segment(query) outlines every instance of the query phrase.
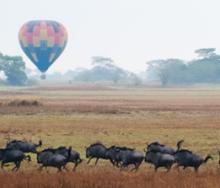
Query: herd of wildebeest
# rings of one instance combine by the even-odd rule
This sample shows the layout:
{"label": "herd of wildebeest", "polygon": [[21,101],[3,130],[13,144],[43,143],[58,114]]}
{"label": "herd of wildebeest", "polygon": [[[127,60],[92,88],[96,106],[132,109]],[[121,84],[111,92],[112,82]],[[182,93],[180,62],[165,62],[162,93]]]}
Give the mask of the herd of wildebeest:
{"label": "herd of wildebeest", "polygon": [[[95,165],[97,165],[99,159],[109,160],[114,167],[118,167],[122,170],[130,165],[134,165],[131,171],[135,170],[137,171],[143,161],[150,164],[154,166],[156,172],[158,168],[162,167],[166,168],[168,172],[174,165],[178,168],[183,167],[184,170],[188,167],[192,167],[196,171],[198,171],[199,167],[210,159],[213,159],[211,155],[207,155],[205,158],[191,151],[186,149],[182,149],[183,139],[177,142],[177,149],[161,144],[158,142],[154,142],[147,145],[143,152],[138,151],[132,148],[116,146],[107,147],[101,143],[95,143],[86,148],[86,157],[89,164],[92,159],[96,159]],[[73,171],[83,161],[80,156],[79,152],[72,149],[72,147],[65,147],[63,146],[55,148],[48,148],[38,152],[40,146],[42,146],[42,141],[40,140],[38,144],[36,144],[26,141],[16,140],[12,140],[14,141],[9,141],[4,149],[0,149],[0,154],[1,168],[4,169],[4,166],[14,162],[15,166],[12,170],[17,171],[20,167],[22,161],[25,160],[31,161],[31,156],[25,153],[36,153],[37,162],[39,165],[39,170],[49,167],[53,167],[57,168],[59,172],[63,170],[67,170],[66,166],[68,162],[74,164]],[[220,151],[219,154],[220,157]]]}

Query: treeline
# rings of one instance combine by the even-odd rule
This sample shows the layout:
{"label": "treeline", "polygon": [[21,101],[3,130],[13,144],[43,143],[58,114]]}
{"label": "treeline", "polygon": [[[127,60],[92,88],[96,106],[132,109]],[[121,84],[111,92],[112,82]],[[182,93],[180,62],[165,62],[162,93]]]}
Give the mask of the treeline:
{"label": "treeline", "polygon": [[159,80],[163,86],[173,84],[177,85],[182,84],[189,85],[187,84],[208,83],[220,83],[220,55],[216,54],[215,48],[205,48],[203,49],[199,49],[194,52],[199,56],[195,59],[187,62],[180,59],[152,60],[154,61],[147,62],[148,66],[146,73],[148,80]]}
{"label": "treeline", "polygon": [[109,58],[98,56],[96,56],[92,58],[92,68],[90,69],[80,69],[73,72],[73,81],[92,82],[110,82],[116,84],[125,84],[140,85],[142,82],[141,78],[137,75],[133,73],[121,68],[117,66],[111,58]]}
{"label": "treeline", "polygon": [[[217,54],[215,48],[203,48],[195,51],[197,57],[190,61],[186,61],[174,58],[154,60],[147,62],[147,69],[138,74],[128,71],[116,65],[112,59],[110,58],[99,56],[92,57],[91,68],[87,68],[70,70],[63,74],[59,72],[47,75],[47,79],[55,82],[58,80],[71,83],[78,82],[112,84],[131,85],[139,85],[153,83],[158,83],[164,86],[171,85],[185,85],[205,83],[220,83],[220,55]],[[31,70],[27,69],[21,56],[11,56],[0,54],[0,83],[10,85],[29,85],[36,84],[40,77],[40,73],[32,74]]]}
{"label": "treeline", "polygon": [[13,56],[3,55],[1,52],[0,55],[0,82],[1,84],[10,85],[24,85],[28,84],[28,78],[26,72],[25,64],[21,56]]}

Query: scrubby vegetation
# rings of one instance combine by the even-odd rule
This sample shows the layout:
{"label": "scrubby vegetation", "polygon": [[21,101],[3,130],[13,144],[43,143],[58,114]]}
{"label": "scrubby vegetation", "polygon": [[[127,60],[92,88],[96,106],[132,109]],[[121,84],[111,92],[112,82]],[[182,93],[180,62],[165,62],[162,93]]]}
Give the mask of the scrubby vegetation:
{"label": "scrubby vegetation", "polygon": [[7,105],[12,107],[27,106],[41,106],[42,105],[39,101],[35,100],[28,100],[22,99],[24,100],[14,100],[7,103]]}

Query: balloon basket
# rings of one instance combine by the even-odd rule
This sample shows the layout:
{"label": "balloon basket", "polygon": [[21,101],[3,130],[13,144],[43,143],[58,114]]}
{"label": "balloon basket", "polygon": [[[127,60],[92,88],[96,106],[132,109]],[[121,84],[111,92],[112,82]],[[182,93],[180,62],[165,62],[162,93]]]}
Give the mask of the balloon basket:
{"label": "balloon basket", "polygon": [[45,80],[46,79],[46,75],[44,74],[42,74],[41,77],[42,80]]}

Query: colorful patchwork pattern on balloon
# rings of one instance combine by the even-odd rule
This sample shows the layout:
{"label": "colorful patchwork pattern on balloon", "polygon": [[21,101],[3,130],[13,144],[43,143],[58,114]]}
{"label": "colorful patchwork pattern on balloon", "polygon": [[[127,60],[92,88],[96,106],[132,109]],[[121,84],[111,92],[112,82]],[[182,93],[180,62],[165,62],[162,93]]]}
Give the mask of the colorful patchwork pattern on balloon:
{"label": "colorful patchwork pattern on balloon", "polygon": [[22,26],[19,33],[19,38],[20,44],[22,48],[25,53],[30,59],[38,68],[41,72],[46,72],[47,70],[60,55],[63,51],[67,43],[67,32],[63,25],[55,21],[30,21]]}

